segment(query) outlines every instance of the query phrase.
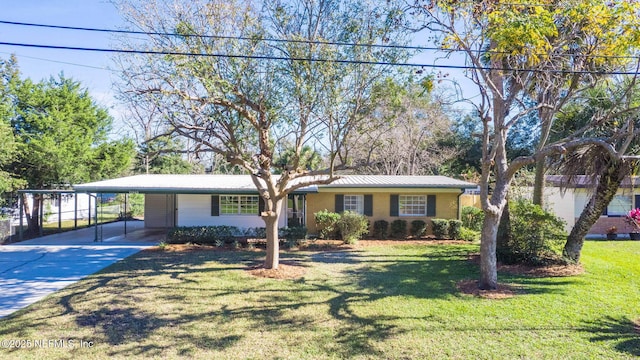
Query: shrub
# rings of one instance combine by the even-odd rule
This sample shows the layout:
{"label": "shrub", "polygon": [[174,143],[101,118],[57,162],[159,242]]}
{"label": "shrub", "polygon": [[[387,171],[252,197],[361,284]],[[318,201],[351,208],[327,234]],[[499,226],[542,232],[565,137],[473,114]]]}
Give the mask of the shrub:
{"label": "shrub", "polygon": [[265,239],[266,239],[266,228],[264,227],[252,227],[247,229],[246,228],[243,235],[248,238]]}
{"label": "shrub", "polygon": [[467,228],[463,226],[460,230],[459,240],[470,241],[476,241],[480,239],[480,232]]}
{"label": "shrub", "polygon": [[176,244],[192,243],[203,244],[232,243],[235,239],[235,235],[241,231],[236,227],[223,225],[221,226],[211,226],[189,227],[177,227],[170,230],[167,236],[167,243]]}
{"label": "shrub", "polygon": [[354,212],[346,211],[341,215],[340,219],[337,224],[341,234],[342,238],[346,244],[353,244],[357,242],[362,236],[368,232],[369,223],[367,217]]}
{"label": "shrub", "polygon": [[462,225],[466,228],[477,231],[481,231],[482,225],[484,218],[484,213],[481,209],[471,206],[465,206],[462,208],[461,215]]}
{"label": "shrub", "polygon": [[460,234],[462,226],[462,221],[455,219],[450,219],[448,222],[448,234],[449,238],[454,239],[460,239]]}
{"label": "shrub", "polygon": [[414,220],[411,222],[411,226],[410,231],[411,235],[417,238],[424,236],[427,230],[427,225],[425,221],[421,220]]}
{"label": "shrub", "polygon": [[285,241],[286,246],[290,248],[293,247],[298,246],[306,239],[307,233],[307,228],[302,226],[293,226],[291,227],[279,228],[279,238]]}
{"label": "shrub", "polygon": [[522,263],[534,265],[542,265],[559,260],[561,247],[565,240],[567,235],[564,229],[564,221],[553,214],[526,200],[511,201],[509,206],[511,229],[511,238],[502,246],[497,249],[498,260],[507,263]]}
{"label": "shrub", "polygon": [[441,219],[433,218],[435,219],[431,219],[432,225],[433,235],[434,235],[436,239],[446,239],[448,235],[449,225],[449,221],[446,219]]}
{"label": "shrub", "polygon": [[316,225],[319,233],[319,237],[323,239],[333,239],[337,238],[338,229],[337,224],[341,217],[339,213],[330,212],[326,210],[322,210],[314,214]]}
{"label": "shrub", "polygon": [[377,239],[386,239],[388,236],[389,227],[389,223],[387,221],[383,220],[378,220],[374,222],[373,227],[373,237]]}
{"label": "shrub", "polygon": [[397,219],[397,220],[392,221],[390,225],[390,235],[392,238],[399,239],[403,239],[407,237],[408,233],[407,228],[407,224],[406,220]]}

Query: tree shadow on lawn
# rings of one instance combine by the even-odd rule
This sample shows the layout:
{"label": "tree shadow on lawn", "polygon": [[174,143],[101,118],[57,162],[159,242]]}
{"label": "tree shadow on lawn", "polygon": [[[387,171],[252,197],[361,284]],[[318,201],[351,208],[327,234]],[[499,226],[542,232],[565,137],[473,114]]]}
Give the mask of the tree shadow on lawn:
{"label": "tree shadow on lawn", "polygon": [[[223,350],[241,341],[246,335],[238,328],[239,333],[222,332],[218,334],[168,331],[171,338],[152,345],[139,344],[144,340],[168,329],[190,328],[202,324],[216,324],[232,327],[235,321],[252,324],[247,331],[279,331],[284,328],[326,332],[326,326],[309,311],[328,307],[328,315],[337,322],[333,340],[316,346],[325,347],[325,353],[347,358],[358,355],[383,356],[376,347],[376,343],[408,331],[394,324],[410,318],[415,319],[412,314],[390,316],[374,313],[364,316],[359,310],[362,306],[390,296],[407,296],[425,299],[439,299],[460,295],[454,286],[457,281],[478,276],[478,267],[468,261],[468,251],[439,249],[434,253],[415,255],[391,255],[359,251],[346,251],[310,254],[289,252],[282,255],[283,260],[296,261],[313,268],[315,263],[325,264],[339,272],[340,278],[301,279],[297,281],[281,280],[247,281],[244,287],[234,288],[205,288],[197,281],[199,276],[212,276],[228,270],[245,270],[263,257],[265,253],[240,251],[179,253],[143,252],[126,261],[117,263],[86,280],[64,290],[61,297],[47,300],[61,307],[61,311],[52,315],[46,304],[37,308],[39,312],[18,318],[0,334],[4,338],[18,336],[22,327],[54,328],[49,318],[70,316],[80,329],[89,329],[113,347],[107,350],[108,355],[160,356],[165,350],[179,346],[179,354],[187,355],[195,349]],[[201,303],[244,293],[258,298],[244,305],[230,304],[203,311],[191,309],[192,302]],[[188,311],[172,314],[145,307],[143,295],[137,296],[149,292],[162,303],[183,305]],[[527,285],[527,293],[540,284],[538,291],[551,291],[551,287],[542,283],[544,279],[536,279]],[[115,297],[100,297],[104,291],[119,294]],[[168,284],[157,280],[163,275],[172,280]]]}
{"label": "tree shadow on lawn", "polygon": [[589,339],[593,342],[611,342],[615,343],[615,350],[635,356],[640,356],[640,319],[633,321],[626,317],[616,318],[607,316],[597,320],[583,324],[582,331],[591,333],[594,335]]}

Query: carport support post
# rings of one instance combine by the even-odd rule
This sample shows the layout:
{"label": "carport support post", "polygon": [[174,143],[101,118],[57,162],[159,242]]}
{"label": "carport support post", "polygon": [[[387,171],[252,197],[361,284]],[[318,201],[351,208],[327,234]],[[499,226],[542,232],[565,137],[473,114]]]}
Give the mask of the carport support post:
{"label": "carport support post", "polygon": [[127,232],[127,201],[128,195],[129,194],[125,193],[124,202],[124,233],[126,236]]}
{"label": "carport support post", "polygon": [[42,237],[43,235],[43,227],[44,221],[43,217],[44,213],[44,193],[39,196],[38,195],[39,207],[39,236]]}
{"label": "carport support post", "polygon": [[21,193],[19,193],[19,217],[20,215],[19,224],[19,240],[22,241],[23,239],[23,224],[24,208],[23,197]]}
{"label": "carport support post", "polygon": [[77,196],[77,192],[74,192],[74,230],[78,229],[77,228],[77,219],[78,215],[77,212],[78,203]]}
{"label": "carport support post", "polygon": [[62,197],[62,193],[58,193],[58,233],[62,232],[61,231],[61,221],[62,223],[61,216],[62,212],[61,211],[62,202],[61,201]]}
{"label": "carport support post", "polygon": [[[94,241],[97,242],[98,240],[98,198],[98,194],[96,193],[94,204],[95,208],[95,214],[94,212],[95,219],[94,217],[95,229],[95,236]],[[89,209],[91,208],[90,206]]]}

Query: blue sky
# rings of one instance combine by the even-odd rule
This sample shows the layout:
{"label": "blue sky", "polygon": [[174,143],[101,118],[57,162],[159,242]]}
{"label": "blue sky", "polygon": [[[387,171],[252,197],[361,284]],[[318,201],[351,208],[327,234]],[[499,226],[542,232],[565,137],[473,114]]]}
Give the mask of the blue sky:
{"label": "blue sky", "polygon": [[[95,52],[30,48],[0,45],[0,57],[7,58],[14,52],[17,56],[22,75],[37,81],[54,76],[62,72],[67,76],[79,81],[87,88],[98,103],[109,108],[116,121],[120,120],[121,114],[113,97],[112,83],[116,74],[107,69],[112,66],[111,58],[112,54]],[[105,0],[0,0],[0,20],[44,24],[113,29],[120,27],[122,20],[114,5]],[[5,42],[103,48],[112,47],[113,41],[108,33],[49,29],[14,25],[0,24],[0,41]],[[411,62],[428,64],[434,62],[433,53],[415,57]],[[442,70],[451,74],[450,78],[463,79],[462,72],[454,70]],[[462,59],[450,60],[440,60],[438,64],[463,64]],[[438,69],[424,69],[428,72]]]}
{"label": "blue sky", "polygon": [[[18,57],[18,62],[23,76],[32,78],[35,82],[64,71],[64,75],[80,81],[100,104],[110,106],[114,103],[111,88],[113,74],[105,69],[111,66],[110,54],[101,53],[63,50],[27,48],[0,45],[0,57],[7,59],[14,52]],[[103,0],[0,0],[0,20],[85,27],[106,28],[115,28],[121,24],[120,16],[113,5]],[[107,47],[111,44],[110,35],[100,33],[50,29],[0,24],[0,41],[4,42],[93,47]]]}

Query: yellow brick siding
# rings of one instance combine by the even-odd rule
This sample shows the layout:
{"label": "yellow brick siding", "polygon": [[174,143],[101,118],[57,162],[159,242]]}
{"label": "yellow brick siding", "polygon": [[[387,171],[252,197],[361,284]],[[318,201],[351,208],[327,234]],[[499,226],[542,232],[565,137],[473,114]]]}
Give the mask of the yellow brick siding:
{"label": "yellow brick siding", "polygon": [[411,221],[419,219],[427,221],[429,233],[431,229],[430,217],[390,216],[390,198],[391,194],[411,195],[436,195],[436,218],[454,219],[458,219],[458,200],[459,190],[452,190],[455,192],[441,192],[418,191],[410,192],[405,188],[400,191],[386,192],[356,191],[352,191],[348,189],[340,189],[340,191],[329,192],[325,191],[318,193],[307,194],[307,203],[306,222],[308,230],[310,234],[317,234],[317,230],[314,218],[314,213],[324,210],[335,211],[335,194],[352,195],[364,195],[368,194],[372,195],[373,209],[373,216],[369,217],[371,225],[378,220],[385,220],[390,223],[397,219],[402,219],[407,221],[408,227],[410,227]]}

